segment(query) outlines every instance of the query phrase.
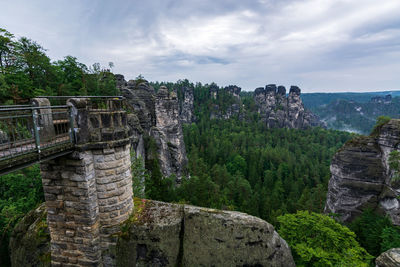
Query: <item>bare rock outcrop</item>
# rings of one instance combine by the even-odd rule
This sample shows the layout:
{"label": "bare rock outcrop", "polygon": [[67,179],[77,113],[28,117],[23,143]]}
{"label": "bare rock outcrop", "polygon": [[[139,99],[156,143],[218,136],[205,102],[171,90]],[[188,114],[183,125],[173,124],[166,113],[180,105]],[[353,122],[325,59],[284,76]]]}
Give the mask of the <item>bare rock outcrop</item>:
{"label": "bare rock outcrop", "polygon": [[183,134],[181,122],[179,118],[179,112],[177,96],[175,91],[169,92],[167,88],[162,85],[156,96],[155,103],[155,108],[156,122],[155,126],[150,129],[150,136],[153,136],[159,149],[158,154],[161,170],[164,176],[169,176],[174,174],[179,178],[183,176],[184,174],[187,161],[185,146],[183,139]]}
{"label": "bare rock outcrop", "polygon": [[286,96],[286,88],[283,86],[277,86],[274,84],[270,84],[263,88],[262,87],[255,89],[254,95],[254,99],[258,108],[258,112],[269,128],[282,128],[284,127],[289,128],[304,129],[315,126],[324,126],[319,120],[318,117],[305,109],[300,97],[301,91],[299,87],[295,86],[291,86],[288,96]]}
{"label": "bare rock outcrop", "polygon": [[9,248],[11,253],[10,257],[12,266],[22,266],[26,267],[35,266],[50,266],[50,236],[48,227],[46,221],[47,211],[44,203],[37,208],[31,211],[16,225],[11,235]]}
{"label": "bare rock outcrop", "polygon": [[346,143],[335,155],[332,160],[330,168],[331,172],[331,178],[329,182],[327,197],[325,208],[325,213],[335,213],[340,215],[339,219],[344,222],[350,222],[356,217],[361,214],[364,209],[369,208],[374,210],[382,214],[389,216],[395,225],[400,225],[400,202],[398,198],[400,195],[400,187],[399,183],[393,180],[393,172],[390,170],[388,162],[390,152],[394,150],[399,150],[400,138],[400,120],[393,119],[376,130],[375,135],[358,137]]}
{"label": "bare rock outcrop", "polygon": [[376,266],[379,267],[396,267],[400,266],[400,248],[393,248],[389,250],[384,252],[378,257],[376,259]]}
{"label": "bare rock outcrop", "polygon": [[132,220],[128,222],[124,232],[118,240],[117,255],[117,263],[121,266],[286,266],[295,266],[290,250],[287,244],[275,231],[272,225],[258,218],[243,213],[210,209],[186,205],[172,204],[154,201],[143,200],[139,210],[134,213]]}
{"label": "bare rock outcrop", "polygon": [[240,119],[244,119],[244,114],[243,110],[240,96],[241,88],[235,85],[230,85],[221,89],[216,86],[212,85],[211,84],[210,89],[209,88],[211,96],[214,100],[218,100],[219,104],[215,104],[211,106],[210,113],[210,119],[223,119],[227,120],[233,117],[237,117]]}
{"label": "bare rock outcrop", "polygon": [[179,117],[182,123],[189,124],[195,121],[194,110],[194,95],[193,88],[189,87],[185,87],[181,89],[182,96],[182,100],[179,103]]}
{"label": "bare rock outcrop", "polygon": [[161,171],[164,176],[168,176],[175,174],[178,182],[185,173],[187,160],[186,152],[184,142],[177,96],[175,92],[168,92],[167,87],[161,87],[157,93],[151,85],[145,80],[130,80],[127,83],[122,75],[116,75],[117,86],[126,100],[127,107],[132,113],[128,119],[129,124],[133,132],[132,145],[136,152],[136,154],[144,159],[149,156],[144,147],[144,136],[151,136],[157,145],[157,153]]}
{"label": "bare rock outcrop", "polygon": [[[258,218],[244,213],[211,209],[192,206],[140,199],[135,199],[135,206],[131,217],[120,226],[121,231],[117,235],[117,247],[112,251],[116,266],[272,266],[291,267],[295,265],[290,249],[285,241],[280,237],[271,224]],[[11,252],[12,266],[50,266],[50,237],[45,219],[47,214],[43,204],[39,209],[30,212],[15,228],[11,241]]]}

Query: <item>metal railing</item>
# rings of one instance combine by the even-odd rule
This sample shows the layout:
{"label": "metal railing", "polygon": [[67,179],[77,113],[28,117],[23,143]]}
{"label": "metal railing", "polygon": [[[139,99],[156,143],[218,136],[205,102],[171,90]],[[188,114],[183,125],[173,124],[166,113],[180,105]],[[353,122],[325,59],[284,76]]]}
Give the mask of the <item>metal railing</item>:
{"label": "metal railing", "polygon": [[39,98],[47,98],[50,105],[42,106],[17,105],[13,106],[0,106],[0,175],[7,173],[14,170],[28,166],[34,163],[64,155],[71,152],[75,144],[75,118],[73,114],[75,113],[73,105],[67,103],[68,99],[75,98],[84,99],[84,103],[83,107],[90,113],[119,111],[123,110],[124,98],[120,96],[40,96]]}
{"label": "metal railing", "polygon": [[122,96],[40,96],[36,98],[45,98],[49,99],[52,105],[65,105],[67,100],[72,98],[85,99],[87,100],[87,108],[90,110],[97,110],[110,111],[121,110],[123,107],[125,98]]}
{"label": "metal railing", "polygon": [[66,150],[72,148],[74,141],[73,130],[73,123],[69,106],[64,105],[62,106],[26,107],[4,106],[0,106],[0,168],[5,169],[19,165],[23,165],[28,162],[37,161]]}

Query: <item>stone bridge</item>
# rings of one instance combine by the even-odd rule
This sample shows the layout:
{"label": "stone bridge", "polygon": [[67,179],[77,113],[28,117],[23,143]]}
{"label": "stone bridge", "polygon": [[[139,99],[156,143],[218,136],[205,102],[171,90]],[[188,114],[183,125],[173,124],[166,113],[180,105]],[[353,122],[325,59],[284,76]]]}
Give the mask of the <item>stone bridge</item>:
{"label": "stone bridge", "polygon": [[47,210],[47,220],[51,237],[51,266],[114,266],[113,257],[117,239],[115,235],[119,230],[119,224],[128,218],[133,207],[130,150],[130,141],[131,131],[127,124],[127,114],[122,108],[122,98],[116,97],[101,99],[86,97],[74,97],[66,99],[66,105],[51,106],[48,98],[37,98],[32,100],[33,106],[27,107],[7,107],[0,110],[0,170],[4,173],[39,162]]}

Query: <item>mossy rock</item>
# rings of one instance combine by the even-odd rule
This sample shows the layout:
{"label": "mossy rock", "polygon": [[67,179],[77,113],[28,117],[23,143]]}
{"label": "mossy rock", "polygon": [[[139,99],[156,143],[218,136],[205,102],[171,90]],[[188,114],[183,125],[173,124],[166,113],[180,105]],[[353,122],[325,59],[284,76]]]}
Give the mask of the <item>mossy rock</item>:
{"label": "mossy rock", "polygon": [[45,205],[43,202],[37,209],[31,211],[17,224],[12,233],[10,240],[10,257],[12,266],[38,266],[42,267],[51,265],[50,258],[50,235],[46,221],[47,213]]}

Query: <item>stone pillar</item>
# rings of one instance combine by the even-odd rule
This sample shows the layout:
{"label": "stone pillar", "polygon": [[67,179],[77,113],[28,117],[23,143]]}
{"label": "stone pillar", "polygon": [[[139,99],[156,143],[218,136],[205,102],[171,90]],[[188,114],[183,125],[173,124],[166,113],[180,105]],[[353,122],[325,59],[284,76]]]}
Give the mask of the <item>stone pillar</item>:
{"label": "stone pillar", "polygon": [[115,111],[99,111],[87,109],[86,99],[73,99],[68,102],[74,112],[75,124],[74,132],[77,142],[74,153],[41,164],[42,179],[48,213],[48,222],[51,238],[51,254],[52,266],[114,266],[114,260],[116,240],[114,234],[118,232],[120,223],[128,218],[133,208],[132,191],[132,181],[130,165],[130,144],[129,133],[125,112],[121,110]]}
{"label": "stone pillar", "polygon": [[[55,137],[55,133],[52,114],[51,108],[48,108],[44,109],[39,109],[38,112],[39,119],[38,119],[40,130],[39,129],[40,140],[43,141],[48,141]],[[46,98],[33,98],[31,101],[32,105],[38,107],[46,107],[51,105],[49,100]]]}

